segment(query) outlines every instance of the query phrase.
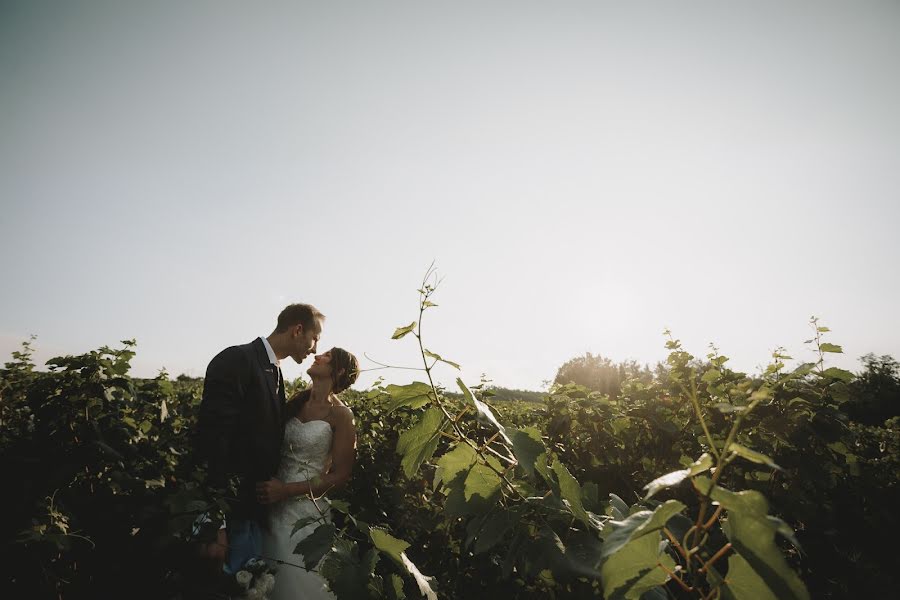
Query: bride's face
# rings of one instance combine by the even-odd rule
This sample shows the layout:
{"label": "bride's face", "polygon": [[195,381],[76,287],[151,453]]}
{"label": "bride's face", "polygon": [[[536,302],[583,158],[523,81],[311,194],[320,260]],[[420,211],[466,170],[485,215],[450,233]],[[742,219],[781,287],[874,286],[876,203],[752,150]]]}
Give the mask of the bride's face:
{"label": "bride's face", "polygon": [[310,377],[328,377],[332,374],[331,357],[331,352],[330,350],[322,354],[315,356],[313,363],[307,371]]}

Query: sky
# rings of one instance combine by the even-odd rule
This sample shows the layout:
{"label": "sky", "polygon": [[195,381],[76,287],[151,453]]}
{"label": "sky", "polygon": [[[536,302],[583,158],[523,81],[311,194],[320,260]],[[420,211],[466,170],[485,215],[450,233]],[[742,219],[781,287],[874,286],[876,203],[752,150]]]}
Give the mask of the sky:
{"label": "sky", "polygon": [[[223,348],[271,333],[278,313],[288,302],[311,302],[328,315],[319,350],[339,345],[360,356],[364,370],[387,364],[421,367],[414,338],[390,340],[393,330],[417,318],[418,288],[432,260],[442,279],[421,329],[426,347],[463,366],[436,370],[437,381],[451,387],[459,374],[472,385],[484,374],[498,386],[540,390],[564,361],[587,352],[650,364],[663,359],[666,327],[697,357],[713,342],[737,370],[753,372],[781,345],[798,360],[811,360],[809,318],[816,314],[845,351],[828,364],[858,370],[863,353],[900,355],[900,240],[900,35],[900,3],[863,1],[532,2],[528,1],[164,2],[0,0],[0,363],[33,333],[39,361],[137,339],[133,375],[203,375],[209,359]],[[355,388],[366,389],[378,375],[397,384],[422,377],[413,370],[365,370]],[[288,362],[285,377],[298,377],[309,367]]]}

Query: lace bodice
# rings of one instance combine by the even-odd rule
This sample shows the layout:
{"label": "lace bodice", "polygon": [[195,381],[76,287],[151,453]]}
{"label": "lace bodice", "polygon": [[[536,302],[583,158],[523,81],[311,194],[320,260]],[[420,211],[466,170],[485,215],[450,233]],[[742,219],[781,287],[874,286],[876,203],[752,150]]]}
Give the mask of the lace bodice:
{"label": "lace bodice", "polygon": [[277,478],[285,482],[307,481],[323,473],[328,462],[332,440],[332,429],[328,422],[320,420],[302,422],[295,418],[291,418],[286,425],[282,447],[282,451]]}

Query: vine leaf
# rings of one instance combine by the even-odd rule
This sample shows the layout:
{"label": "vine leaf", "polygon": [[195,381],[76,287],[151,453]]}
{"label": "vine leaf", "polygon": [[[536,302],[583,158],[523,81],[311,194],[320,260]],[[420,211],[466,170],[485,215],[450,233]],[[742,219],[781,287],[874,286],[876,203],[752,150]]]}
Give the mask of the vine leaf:
{"label": "vine leaf", "polygon": [[330,523],[325,523],[316,528],[312,533],[297,544],[293,553],[302,555],[304,564],[307,569],[312,569],[316,567],[322,559],[333,547],[336,529],[334,525]]}
{"label": "vine leaf", "polygon": [[645,500],[649,499],[659,491],[677,485],[687,478],[709,470],[713,464],[713,459],[711,455],[707,453],[703,453],[697,460],[687,468],[669,473],[658,478],[652,481],[643,488],[648,491],[644,499]]}
{"label": "vine leaf", "polygon": [[553,463],[552,468],[557,477],[561,493],[562,499],[568,503],[568,506],[573,515],[589,527],[597,527],[597,523],[591,519],[583,506],[581,489],[579,483],[571,474],[563,463],[557,460]]}
{"label": "vine leaf", "polygon": [[512,445],[512,442],[506,433],[504,427],[499,423],[488,405],[476,398],[462,380],[461,378],[457,378],[457,383],[463,393],[466,400],[473,403],[476,409],[479,422],[490,425],[497,429],[507,444]]}
{"label": "vine leaf", "polygon": [[609,493],[610,505],[614,516],[616,520],[624,520],[628,515],[630,510],[628,505],[617,495],[613,493]]}
{"label": "vine leaf", "polygon": [[723,598],[727,600],[778,600],[759,575],[751,567],[744,558],[736,553],[729,557],[727,578],[721,588]]}
{"label": "vine leaf", "polygon": [[398,327],[393,334],[391,339],[400,339],[410,333],[414,331],[418,322],[414,321],[408,325],[404,327]]}
{"label": "vine leaf", "polygon": [[300,530],[312,524],[320,521],[320,516],[307,516],[296,521],[293,526],[290,536],[292,537]]}
{"label": "vine leaf", "polygon": [[440,434],[444,427],[444,415],[438,408],[432,407],[425,412],[416,425],[399,435],[396,451],[402,456],[401,465],[406,476],[410,478],[417,472],[422,463],[431,458],[435,451],[439,442]]}
{"label": "vine leaf", "polygon": [[823,372],[822,376],[840,380],[845,382],[849,382],[853,380],[855,376],[852,372],[836,367],[830,367]]}
{"label": "vine leaf", "polygon": [[445,359],[441,357],[441,356],[426,349],[424,352],[426,355],[438,361],[442,362],[451,366],[459,370],[461,368],[459,364]]}
{"label": "vine leaf", "polygon": [[329,587],[339,600],[351,600],[366,596],[368,582],[373,573],[378,554],[374,548],[367,552],[363,562],[359,559],[356,542],[341,538],[336,538],[332,552],[328,553],[319,568],[319,573],[329,581]]}
{"label": "vine leaf", "polygon": [[652,511],[646,510],[637,512],[629,516],[623,521],[612,521],[607,524],[601,557],[607,557],[617,552],[627,544],[633,541],[663,528],[670,518],[684,510],[687,506],[676,500],[669,500]]}
{"label": "vine leaf", "polygon": [[663,565],[671,572],[675,567],[674,560],[665,552],[660,550],[659,533],[652,535],[645,535],[625,545],[602,562],[600,569],[600,580],[602,584],[604,597],[609,598],[623,598],[627,600],[638,600],[642,594],[665,583],[669,578],[667,573],[658,566]]}
{"label": "vine leaf", "polygon": [[843,353],[842,347],[838,345],[830,343],[822,343],[819,347],[822,352],[835,353]]}
{"label": "vine leaf", "polygon": [[415,408],[420,408],[429,402],[433,396],[433,390],[429,384],[422,382],[415,382],[405,385],[399,385],[391,384],[385,387],[385,391],[390,397],[390,401],[386,409],[389,412],[401,407],[408,406]]}
{"label": "vine leaf", "polygon": [[768,503],[761,493],[750,490],[735,493],[717,486],[710,491],[711,498],[729,512],[723,526],[723,530],[736,551],[760,578],[760,585],[765,585],[776,598],[788,600],[809,600],[809,594],[800,578],[791,569],[775,542],[775,534],[780,529],[779,525],[768,518]]}
{"label": "vine leaf", "polygon": [[484,464],[476,463],[469,471],[464,484],[464,497],[467,502],[471,502],[474,497],[479,497],[490,502],[496,500],[499,496],[501,484],[501,479],[491,468]]}
{"label": "vine leaf", "polygon": [[430,582],[433,578],[422,574],[404,551],[409,547],[408,543],[392,536],[382,529],[372,527],[369,531],[370,537],[376,548],[386,554],[397,564],[415,579],[421,594],[429,600],[437,600],[437,595],[431,587]]}
{"label": "vine leaf", "polygon": [[534,475],[536,461],[539,456],[546,453],[546,448],[541,438],[540,431],[534,427],[524,427],[526,428],[516,430],[516,429],[511,430],[513,452],[518,464],[530,476]]}
{"label": "vine leaf", "polygon": [[737,455],[758,464],[762,464],[778,470],[783,471],[783,469],[773,461],[770,457],[745,447],[736,443],[731,443],[727,450],[733,452]]}
{"label": "vine leaf", "polygon": [[476,452],[469,444],[463,443],[459,443],[451,450],[443,455],[437,462],[437,467],[434,478],[434,487],[437,487],[441,482],[448,484],[454,480],[462,473],[472,467],[476,460]]}
{"label": "vine leaf", "polygon": [[803,550],[796,536],[794,531],[786,522],[779,518],[771,515],[766,518],[776,527],[776,532],[780,534],[793,544],[798,551],[803,555]]}

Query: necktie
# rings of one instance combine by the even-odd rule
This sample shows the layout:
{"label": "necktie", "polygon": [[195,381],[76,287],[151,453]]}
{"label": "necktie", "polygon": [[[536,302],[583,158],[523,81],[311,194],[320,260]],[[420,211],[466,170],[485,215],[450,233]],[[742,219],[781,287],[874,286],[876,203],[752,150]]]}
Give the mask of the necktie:
{"label": "necktie", "polygon": [[276,375],[276,387],[277,393],[281,398],[283,395],[284,384],[282,372],[279,365],[275,365]]}

